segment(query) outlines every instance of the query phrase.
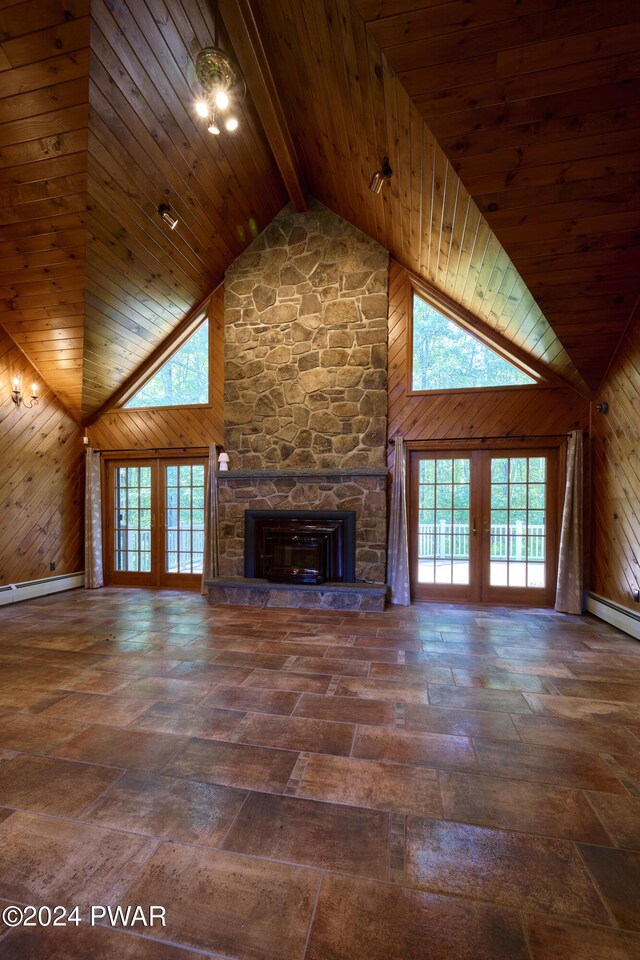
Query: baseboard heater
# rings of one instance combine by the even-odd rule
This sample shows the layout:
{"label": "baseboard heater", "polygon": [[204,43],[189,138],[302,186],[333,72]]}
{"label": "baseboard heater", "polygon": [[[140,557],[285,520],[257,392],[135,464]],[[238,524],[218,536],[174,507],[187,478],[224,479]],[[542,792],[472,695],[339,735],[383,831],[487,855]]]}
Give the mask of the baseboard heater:
{"label": "baseboard heater", "polygon": [[622,605],[593,593],[585,593],[585,606],[587,611],[608,623],[616,627],[636,639],[640,641],[640,614]]}
{"label": "baseboard heater", "polygon": [[0,586],[0,606],[10,604],[24,600],[32,599],[84,586],[84,571],[76,573],[56,576],[37,580],[5,585]]}

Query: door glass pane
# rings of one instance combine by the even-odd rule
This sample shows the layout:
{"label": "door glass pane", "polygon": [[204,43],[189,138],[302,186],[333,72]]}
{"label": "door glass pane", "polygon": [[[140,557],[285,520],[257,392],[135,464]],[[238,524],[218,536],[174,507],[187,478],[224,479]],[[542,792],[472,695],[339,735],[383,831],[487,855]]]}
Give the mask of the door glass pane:
{"label": "door glass pane", "polygon": [[165,524],[165,573],[201,574],[203,569],[204,537],[204,527],[205,467],[201,464],[165,466],[166,499]]}
{"label": "door glass pane", "polygon": [[491,457],[490,490],[491,513],[490,518],[490,585],[495,586],[541,588],[545,586],[546,534],[546,457],[507,456]]}
{"label": "door glass pane", "polygon": [[445,457],[420,459],[418,482],[418,579],[419,583],[454,584],[470,584],[470,458]]}
{"label": "door glass pane", "polygon": [[152,519],[150,505],[151,467],[142,467],[116,467],[114,472],[113,525],[114,536],[112,547],[114,554],[113,570],[121,572],[151,572],[151,525]]}

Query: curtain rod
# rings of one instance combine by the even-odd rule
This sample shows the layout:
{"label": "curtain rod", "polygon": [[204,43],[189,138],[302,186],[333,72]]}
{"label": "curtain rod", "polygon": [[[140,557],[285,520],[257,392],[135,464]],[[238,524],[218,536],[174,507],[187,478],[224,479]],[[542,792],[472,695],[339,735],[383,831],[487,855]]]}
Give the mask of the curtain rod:
{"label": "curtain rod", "polygon": [[[460,442],[458,441],[481,442],[495,439],[502,440],[550,439],[557,438],[567,438],[572,435],[569,433],[561,433],[559,434],[550,434],[536,435],[532,434],[524,435],[497,435],[477,437],[463,437],[423,438],[407,441],[406,443],[416,442],[421,443],[435,442],[439,443]],[[387,441],[389,445],[395,445],[395,438],[391,438]],[[588,432],[583,432],[583,437],[588,438],[589,436]]]}
{"label": "curtain rod", "polygon": [[[208,450],[210,445],[203,444],[199,445],[172,447],[135,448],[93,448],[94,452],[99,453],[138,453],[162,451],[177,452],[195,450]],[[219,444],[214,445],[219,446]]]}

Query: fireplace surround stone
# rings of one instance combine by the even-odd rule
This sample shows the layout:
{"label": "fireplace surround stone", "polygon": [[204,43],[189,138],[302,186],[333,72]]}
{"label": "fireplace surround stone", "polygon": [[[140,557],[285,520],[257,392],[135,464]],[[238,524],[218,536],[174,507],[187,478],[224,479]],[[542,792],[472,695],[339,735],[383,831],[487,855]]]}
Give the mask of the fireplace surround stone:
{"label": "fireplace surround stone", "polygon": [[[211,602],[243,602],[244,552],[245,510],[351,510],[356,512],[355,580],[347,597],[345,583],[324,591],[321,598],[309,592],[320,588],[306,586],[289,598],[292,606],[345,604],[345,609],[379,609],[385,594],[387,519],[387,470],[386,466],[388,251],[313,199],[307,212],[295,213],[289,204],[227,271],[225,278],[225,448],[229,458],[229,472],[217,472],[219,515],[219,576],[209,589]],[[259,601],[285,606],[286,594],[263,581]],[[258,589],[247,577],[245,588]]]}

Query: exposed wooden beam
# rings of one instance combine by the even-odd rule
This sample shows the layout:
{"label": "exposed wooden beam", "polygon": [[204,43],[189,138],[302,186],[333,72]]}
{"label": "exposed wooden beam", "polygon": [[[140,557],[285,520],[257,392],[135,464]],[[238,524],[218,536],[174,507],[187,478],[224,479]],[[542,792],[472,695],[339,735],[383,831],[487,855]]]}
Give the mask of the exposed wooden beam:
{"label": "exposed wooden beam", "polygon": [[219,10],[244,76],[284,183],[295,208],[299,212],[305,211],[307,207],[304,178],[279,94],[276,86],[256,19],[252,0],[219,0]]}

